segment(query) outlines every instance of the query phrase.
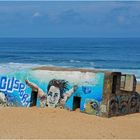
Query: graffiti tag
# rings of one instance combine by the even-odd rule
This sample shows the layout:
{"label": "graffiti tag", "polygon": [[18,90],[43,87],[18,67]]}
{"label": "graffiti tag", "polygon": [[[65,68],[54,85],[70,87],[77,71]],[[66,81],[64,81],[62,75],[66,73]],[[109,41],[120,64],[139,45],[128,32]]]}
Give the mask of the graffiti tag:
{"label": "graffiti tag", "polygon": [[89,94],[92,93],[92,87],[88,86],[82,86],[82,89],[85,94]]}
{"label": "graffiti tag", "polygon": [[14,77],[10,78],[8,78],[5,76],[4,76],[0,78],[0,91],[4,92],[13,93],[15,91],[17,91],[21,100],[21,101],[23,105],[27,105],[28,107],[29,101],[29,95],[25,93],[26,85],[15,78]]}

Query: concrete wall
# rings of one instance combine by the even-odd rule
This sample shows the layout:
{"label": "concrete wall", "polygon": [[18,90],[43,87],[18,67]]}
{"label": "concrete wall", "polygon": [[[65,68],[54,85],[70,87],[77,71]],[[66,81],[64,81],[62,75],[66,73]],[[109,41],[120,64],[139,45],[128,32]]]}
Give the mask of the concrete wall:
{"label": "concrete wall", "polygon": [[[73,110],[79,107],[81,112],[85,112],[90,114],[94,114],[98,115],[99,113],[100,108],[99,108],[103,98],[102,94],[103,92],[104,77],[104,73],[83,72],[77,71],[61,71],[39,70],[30,70],[28,71],[24,71],[16,72],[11,74],[1,75],[0,78],[0,98],[1,106],[19,106],[28,107],[30,106],[31,96],[31,92],[36,88],[31,88],[33,87],[28,84],[26,84],[25,80],[28,80],[30,84],[37,87],[37,90],[42,92],[43,94],[43,98],[38,97],[36,106],[39,107],[59,107],[61,106],[70,110]],[[80,97],[80,99],[78,103],[80,105],[75,108],[74,105],[75,104],[74,99],[76,97]],[[50,96],[50,90],[49,86],[53,87],[51,92],[52,92]],[[55,103],[50,104],[50,100]],[[54,96],[53,93],[57,93]]]}
{"label": "concrete wall", "polygon": [[[107,117],[126,114],[130,113],[139,112],[140,110],[140,98],[139,94],[135,92],[136,80],[132,80],[132,78],[125,78],[130,80],[130,82],[126,80],[126,84],[123,91],[121,86],[120,88],[121,80],[121,73],[111,73],[99,72],[71,70],[43,70],[38,69],[34,70],[21,71],[13,73],[5,74],[0,75],[0,106],[14,106],[29,107],[35,105],[38,107],[55,107],[64,108],[70,110],[74,110],[79,108],[81,112]],[[38,95],[37,98],[34,98],[36,103],[34,105],[32,98],[34,94]],[[113,85],[113,76],[116,75],[117,77],[115,85]],[[126,91],[127,87],[130,83],[132,87],[128,86],[128,90],[132,89],[133,91]],[[111,89],[117,89],[114,91]]]}
{"label": "concrete wall", "polygon": [[[64,95],[68,92],[72,90],[74,86],[78,87],[76,89],[66,101],[64,105],[64,108],[66,108],[70,110],[74,110],[74,98],[76,97],[80,97],[80,106],[79,106],[81,111],[84,112],[92,114],[99,114],[99,107],[102,101],[102,97],[104,80],[104,73],[83,72],[75,71],[64,71],[66,72],[60,71],[55,71],[39,70],[35,70],[30,73],[29,81],[33,83],[36,83],[43,91],[46,95],[48,98],[48,88],[47,88],[51,80],[55,80],[61,83],[61,81],[66,82],[67,84],[62,94]],[[37,105],[39,108],[41,100],[38,97]]]}

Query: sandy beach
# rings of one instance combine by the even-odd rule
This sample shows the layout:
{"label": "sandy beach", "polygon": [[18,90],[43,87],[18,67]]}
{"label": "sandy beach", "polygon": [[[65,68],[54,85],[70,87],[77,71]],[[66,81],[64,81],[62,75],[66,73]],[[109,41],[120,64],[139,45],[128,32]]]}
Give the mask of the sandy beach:
{"label": "sandy beach", "polygon": [[[0,108],[1,113],[0,117],[1,123],[0,138],[25,138],[29,139],[34,138],[38,139],[49,138],[57,139],[67,138],[72,139],[77,138],[81,139],[90,138],[108,138],[133,139],[137,138],[138,140],[140,137],[140,113],[136,113],[134,114],[117,117],[107,118],[103,118],[96,116],[80,113],[79,110],[73,111],[71,112],[66,110],[60,109],[55,109],[45,108],[43,109],[34,107],[32,108]],[[138,88],[136,89],[140,91],[140,85],[136,87]]]}

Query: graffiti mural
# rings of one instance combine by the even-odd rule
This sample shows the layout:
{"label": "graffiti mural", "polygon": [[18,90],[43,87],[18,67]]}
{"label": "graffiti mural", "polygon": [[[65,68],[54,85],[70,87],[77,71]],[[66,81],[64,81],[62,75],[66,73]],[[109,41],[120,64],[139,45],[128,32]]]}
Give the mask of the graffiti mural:
{"label": "graffiti mural", "polygon": [[119,102],[117,96],[113,96],[113,98],[112,96],[109,102],[110,114],[118,115],[119,109]]}
{"label": "graffiti mural", "polygon": [[[97,103],[102,101],[103,86],[104,78],[104,74],[102,73],[83,72],[75,71],[64,71],[66,72],[60,71],[38,70],[35,70],[30,72],[30,77],[26,80],[26,84],[33,90],[31,91],[36,91],[38,94],[37,106],[40,107],[61,107],[66,108],[70,110],[75,110],[76,108],[74,107],[80,108],[80,111],[84,112],[88,109],[84,108],[89,104],[86,105],[86,99],[93,99],[97,101]],[[95,112],[91,112],[91,114],[93,113]],[[78,99],[79,101],[76,100]],[[99,111],[98,109],[97,112]]]}
{"label": "graffiti mural", "polygon": [[30,105],[30,92],[31,94],[29,87],[28,89],[24,80],[25,79],[20,77],[22,73],[23,77],[25,72],[21,73],[16,73],[11,74],[11,73],[6,75],[6,76],[4,75],[0,76],[0,106],[16,106],[29,107]]}
{"label": "graffiti mural", "polygon": [[64,80],[58,80],[54,79],[52,80],[48,83],[47,92],[46,94],[39,86],[38,86],[34,83],[30,82],[27,80],[26,79],[26,84],[30,87],[31,87],[33,91],[37,91],[40,102],[40,106],[43,107],[64,107],[65,103],[70,96],[76,91],[77,87],[76,85],[74,86],[69,90],[66,89],[68,89],[67,85],[68,87],[68,82]]}
{"label": "graffiti mural", "polygon": [[60,107],[67,108],[70,110],[74,110],[74,97],[80,97],[81,99],[79,103],[79,107],[81,111],[85,111],[86,110],[85,105],[86,99],[94,99],[98,102],[102,102],[102,94],[103,86],[104,74],[102,73],[83,72],[75,71],[58,71],[28,70],[29,71],[24,71],[16,72],[12,74],[11,73],[9,74],[0,76],[0,99],[1,105],[6,106],[23,106],[28,107],[32,101],[33,94],[37,94],[37,101],[36,106],[39,107]]}
{"label": "graffiti mural", "polygon": [[0,106],[4,107],[7,106],[8,106],[7,98],[6,97],[4,93],[0,92]]}
{"label": "graffiti mural", "polygon": [[91,99],[93,100],[89,99],[86,99],[85,106],[85,112],[89,114],[99,115],[99,108],[100,106],[98,101]]}
{"label": "graffiti mural", "polygon": [[18,107],[16,106],[25,107],[30,107],[35,106],[39,107],[64,108],[72,111],[78,109],[82,112],[89,114],[92,114],[100,116],[108,117],[113,116],[124,115],[129,113],[140,112],[140,95],[136,92],[134,87],[136,87],[135,77],[132,75],[133,78],[124,80],[123,82],[128,84],[128,86],[130,82],[132,88],[128,92],[126,89],[128,88],[123,88],[121,83],[121,73],[115,73],[115,77],[113,81],[113,74],[111,73],[100,72],[85,72],[70,70],[50,70],[32,69],[28,70],[18,71],[13,73],[1,74],[0,77],[0,107]]}
{"label": "graffiti mural", "polygon": [[124,115],[130,113],[138,112],[139,110],[139,104],[140,106],[139,102],[140,96],[138,93],[135,93],[131,94],[127,94],[117,95],[112,97],[109,102],[110,111],[110,115],[113,116],[120,115]]}
{"label": "graffiti mural", "polygon": [[132,94],[132,95],[129,99],[128,104],[128,108],[131,113],[132,113],[140,111],[140,95],[136,93]]}

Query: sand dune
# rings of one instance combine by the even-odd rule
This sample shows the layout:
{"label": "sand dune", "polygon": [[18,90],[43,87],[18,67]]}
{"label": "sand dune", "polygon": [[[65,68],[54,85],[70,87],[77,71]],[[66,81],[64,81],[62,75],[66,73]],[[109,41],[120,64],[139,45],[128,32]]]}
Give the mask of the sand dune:
{"label": "sand dune", "polygon": [[[37,138],[35,139],[42,138],[55,138],[53,139],[60,138],[80,138],[78,139],[87,138],[124,138],[129,139],[127,138],[133,139],[135,138],[140,139],[140,113],[139,113],[128,115],[117,117],[107,118],[103,118],[96,116],[80,113],[79,110],[73,111],[71,112],[66,110],[60,109],[53,109],[45,108],[43,109],[34,107],[32,108],[0,108],[0,119],[1,121],[0,138]],[[140,91],[140,86],[139,85],[136,89]]]}

